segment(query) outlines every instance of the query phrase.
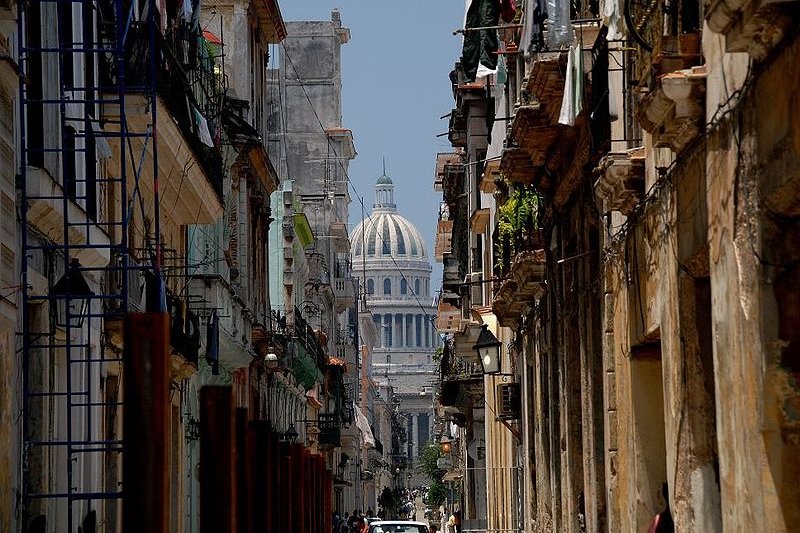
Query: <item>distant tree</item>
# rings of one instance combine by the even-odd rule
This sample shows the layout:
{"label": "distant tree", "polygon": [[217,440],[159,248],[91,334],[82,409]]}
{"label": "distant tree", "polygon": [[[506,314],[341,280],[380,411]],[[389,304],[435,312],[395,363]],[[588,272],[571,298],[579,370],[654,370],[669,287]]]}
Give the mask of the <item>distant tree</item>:
{"label": "distant tree", "polygon": [[431,442],[425,446],[420,456],[420,460],[419,469],[422,474],[433,482],[441,482],[442,477],[446,474],[445,470],[439,468],[437,464],[438,460],[442,455],[439,445],[437,443]]}
{"label": "distant tree", "polygon": [[427,495],[424,502],[429,508],[436,509],[441,505],[445,503],[447,496],[447,487],[440,481],[432,481],[428,488]]}

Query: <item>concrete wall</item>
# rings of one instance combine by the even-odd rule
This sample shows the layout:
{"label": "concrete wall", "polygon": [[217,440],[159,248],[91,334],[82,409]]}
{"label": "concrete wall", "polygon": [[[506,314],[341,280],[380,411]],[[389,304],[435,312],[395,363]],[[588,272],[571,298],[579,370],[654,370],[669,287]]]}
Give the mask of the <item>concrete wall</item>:
{"label": "concrete wall", "polygon": [[[671,511],[678,531],[793,531],[800,523],[796,489],[800,476],[795,405],[799,394],[795,371],[796,347],[787,321],[796,322],[796,267],[796,226],[786,220],[796,215],[800,146],[797,89],[786,82],[797,77],[799,50],[796,38],[762,64],[749,65],[747,54],[725,54],[723,38],[706,30],[703,38],[707,72],[706,102],[707,137],[682,153],[667,185],[658,191],[620,247],[612,247],[606,273],[606,359],[613,358],[605,373],[607,476],[611,531],[641,531],[666,504],[660,494],[661,482],[669,483]],[[645,140],[650,184],[664,154],[650,144],[648,135]],[[729,97],[739,88],[745,93],[741,101],[729,102]],[[719,106],[735,108],[719,121]]]}

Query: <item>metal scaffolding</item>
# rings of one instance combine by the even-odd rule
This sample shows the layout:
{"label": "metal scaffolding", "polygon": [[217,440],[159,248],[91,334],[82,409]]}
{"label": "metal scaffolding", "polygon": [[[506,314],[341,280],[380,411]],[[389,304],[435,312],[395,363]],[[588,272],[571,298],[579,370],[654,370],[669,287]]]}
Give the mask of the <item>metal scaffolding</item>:
{"label": "metal scaffolding", "polygon": [[[23,452],[22,515],[24,531],[41,530],[94,531],[101,519],[111,531],[121,523],[122,459],[125,450],[122,424],[124,322],[133,305],[146,300],[149,308],[163,312],[159,248],[158,163],[156,145],[156,104],[158,13],[154,0],[33,0],[19,5],[20,140],[18,189],[21,200],[22,240],[22,284]],[[132,257],[132,231],[143,233],[147,251],[144,257]],[[131,108],[147,118],[132,125],[128,115]],[[139,185],[149,180],[147,198]]]}

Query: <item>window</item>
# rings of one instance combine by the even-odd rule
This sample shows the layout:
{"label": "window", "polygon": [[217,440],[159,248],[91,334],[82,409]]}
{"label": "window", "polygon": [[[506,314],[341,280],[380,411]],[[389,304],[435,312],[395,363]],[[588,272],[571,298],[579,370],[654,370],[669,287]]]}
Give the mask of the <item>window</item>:
{"label": "window", "polygon": [[[377,331],[380,332],[381,330],[382,322],[382,318],[380,314],[373,314],[373,320],[375,324]],[[379,343],[382,338],[382,335],[378,338]]]}
{"label": "window", "polygon": [[383,327],[384,337],[384,347],[393,347],[392,315],[384,315],[384,323]]}
{"label": "window", "polygon": [[374,294],[375,290],[375,283],[373,279],[368,279],[367,282],[367,294],[371,295]]}
{"label": "window", "polygon": [[400,288],[400,292],[403,296],[407,294],[407,282],[405,278],[401,278]]}
{"label": "window", "polygon": [[376,230],[374,224],[369,228],[369,232],[367,236],[367,255],[375,255],[376,239],[377,239]]}
{"label": "window", "polygon": [[399,225],[396,220],[392,219],[393,225],[394,225],[397,242],[398,255],[406,255],[406,249],[405,240],[402,233]]}
{"label": "window", "polygon": [[388,222],[383,225],[382,240],[382,255],[391,255],[391,245]]}
{"label": "window", "polygon": [[384,281],[383,294],[386,295],[391,295],[391,280],[387,277]]}
{"label": "window", "polygon": [[414,286],[414,291],[415,295],[420,295],[420,280],[416,278]]}

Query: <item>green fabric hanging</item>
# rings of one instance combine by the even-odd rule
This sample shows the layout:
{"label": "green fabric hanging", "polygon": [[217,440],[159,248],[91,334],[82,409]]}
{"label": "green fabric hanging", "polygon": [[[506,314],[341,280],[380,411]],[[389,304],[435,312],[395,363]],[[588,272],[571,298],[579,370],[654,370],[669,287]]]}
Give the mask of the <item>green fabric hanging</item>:
{"label": "green fabric hanging", "polygon": [[[495,70],[498,58],[496,53],[499,45],[497,30],[468,31],[464,33],[464,41],[461,61],[467,80],[474,82],[479,63],[491,70]],[[465,29],[483,27],[495,26],[499,24],[500,10],[497,0],[472,0],[467,13]]]}

